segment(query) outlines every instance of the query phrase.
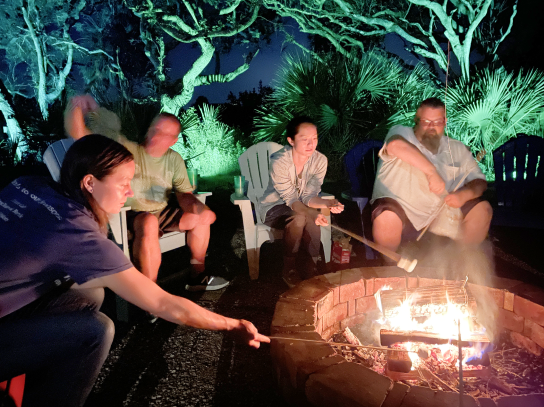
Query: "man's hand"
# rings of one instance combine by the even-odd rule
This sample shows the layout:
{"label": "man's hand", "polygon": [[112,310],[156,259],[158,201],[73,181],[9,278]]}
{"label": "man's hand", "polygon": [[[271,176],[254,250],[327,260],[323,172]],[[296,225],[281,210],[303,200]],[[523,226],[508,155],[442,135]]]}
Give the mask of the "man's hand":
{"label": "man's hand", "polygon": [[466,197],[465,199],[465,194],[463,194],[463,191],[458,191],[447,195],[444,200],[447,205],[453,208],[461,208],[467,201]]}
{"label": "man's hand", "polygon": [[445,183],[438,173],[435,171],[428,174],[426,174],[427,179],[429,183],[429,188],[431,192],[437,195],[440,195],[445,189]]}
{"label": "man's hand", "polygon": [[92,96],[88,94],[77,96],[71,98],[69,102],[69,109],[72,109],[76,107],[80,108],[83,115],[84,116],[91,111],[97,110],[99,106]]}
{"label": "man's hand", "polygon": [[258,333],[257,329],[251,322],[244,320],[239,320],[239,324],[233,330],[237,337],[240,342],[246,343],[250,346],[255,348],[259,348],[261,342],[270,343],[270,338],[264,335]]}
{"label": "man's hand", "polygon": [[327,203],[326,204],[328,208],[329,208],[331,212],[336,214],[341,213],[344,209],[344,205],[339,202],[338,200],[334,199],[326,199]]}

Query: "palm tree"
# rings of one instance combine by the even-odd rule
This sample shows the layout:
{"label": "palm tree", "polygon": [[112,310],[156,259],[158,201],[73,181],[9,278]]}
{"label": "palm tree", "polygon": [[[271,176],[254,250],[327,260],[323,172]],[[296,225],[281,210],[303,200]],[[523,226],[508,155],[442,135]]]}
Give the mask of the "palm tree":
{"label": "palm tree", "polygon": [[461,79],[448,90],[446,97],[446,103],[448,115],[448,127],[450,136],[461,141],[472,149],[474,154],[484,149],[487,153],[481,165],[489,180],[493,178],[493,158],[491,152],[511,138],[520,133],[543,136],[542,120],[544,116],[544,73],[534,70],[525,73],[521,71],[516,75],[507,72],[504,68],[495,70],[485,69],[469,80]]}
{"label": "palm tree", "polygon": [[329,157],[329,163],[339,167],[341,162],[340,157],[356,143],[369,138],[383,138],[386,132],[385,126],[393,108],[398,103],[406,103],[408,90],[414,88],[422,89],[427,86],[433,87],[429,81],[421,81],[427,71],[422,67],[417,67],[410,75],[396,58],[389,57],[378,51],[366,53],[360,60],[346,58],[336,54],[315,55],[306,61],[288,56],[278,74],[274,93],[269,98],[255,120],[257,130],[253,136],[256,141],[270,140],[278,142],[284,142],[283,134],[287,123],[295,115],[308,115],[317,121],[319,136],[319,150]]}

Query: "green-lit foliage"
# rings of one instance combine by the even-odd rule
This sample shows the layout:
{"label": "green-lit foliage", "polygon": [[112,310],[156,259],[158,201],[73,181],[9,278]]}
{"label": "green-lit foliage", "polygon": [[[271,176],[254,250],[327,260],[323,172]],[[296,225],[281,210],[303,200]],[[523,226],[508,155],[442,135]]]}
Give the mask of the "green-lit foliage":
{"label": "green-lit foliage", "polygon": [[[502,69],[491,71],[487,69],[473,77],[471,81],[459,80],[449,92],[446,99],[451,126],[451,136],[464,142],[475,152],[484,149],[489,153],[517,134],[543,135],[540,120],[544,111],[544,74],[538,71],[520,72],[517,76]],[[487,154],[482,162],[483,168],[489,179],[493,174],[493,163],[492,154]]]}
{"label": "green-lit foliage", "polygon": [[295,115],[308,115],[317,121],[319,136],[319,150],[329,157],[330,166],[339,166],[341,162],[340,157],[355,144],[370,137],[383,138],[386,132],[387,119],[396,105],[410,105],[412,99],[423,94],[434,94],[436,91],[428,73],[423,67],[416,67],[411,74],[404,70],[396,59],[387,57],[379,53],[366,53],[360,60],[342,57],[337,54],[320,55],[309,60],[302,60],[288,57],[280,71],[278,76],[276,89],[256,120],[257,131],[254,135],[255,141],[270,140],[278,142],[285,142],[284,130],[288,121]]}
{"label": "green-lit foliage", "polygon": [[[475,156],[484,149],[487,153],[480,164],[488,179],[494,180],[492,151],[517,134],[543,135],[542,119],[544,114],[544,74],[538,71],[520,72],[517,76],[508,72],[503,68],[495,70],[486,69],[467,80],[462,78],[450,85],[446,91],[442,86],[440,98],[445,99],[448,119],[447,130],[448,135],[461,141],[471,149]],[[410,118],[414,117],[417,103],[399,110],[390,120],[390,124],[410,124]]]}
{"label": "green-lit foliage", "polygon": [[219,121],[219,109],[213,106],[203,105],[198,112],[193,108],[189,109],[183,113],[180,119],[182,123],[182,137],[172,148],[183,156],[189,168],[196,168],[201,176],[212,176],[232,172],[238,168],[238,157],[243,153],[243,148],[234,141],[234,130]]}

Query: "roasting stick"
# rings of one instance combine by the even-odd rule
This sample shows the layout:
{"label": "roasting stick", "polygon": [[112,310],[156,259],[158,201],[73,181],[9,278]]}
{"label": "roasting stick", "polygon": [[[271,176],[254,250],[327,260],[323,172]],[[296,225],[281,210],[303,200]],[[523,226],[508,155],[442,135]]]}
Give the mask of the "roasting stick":
{"label": "roasting stick", "polygon": [[269,338],[272,339],[293,341],[297,341],[311,343],[332,345],[339,346],[345,346],[357,348],[368,349],[372,349],[386,351],[404,352],[413,353],[418,353],[416,352],[403,349],[399,349],[383,347],[368,346],[362,345],[354,345],[349,343],[329,342],[317,340],[304,339],[300,338],[294,338],[274,336],[270,336]]}
{"label": "roasting stick", "polygon": [[347,230],[336,225],[331,224],[331,228],[332,227],[348,235],[370,247],[381,253],[396,262],[398,267],[403,269],[409,272],[413,271],[417,263],[416,259],[412,260],[404,258],[399,254],[389,249],[363,237],[355,234]]}

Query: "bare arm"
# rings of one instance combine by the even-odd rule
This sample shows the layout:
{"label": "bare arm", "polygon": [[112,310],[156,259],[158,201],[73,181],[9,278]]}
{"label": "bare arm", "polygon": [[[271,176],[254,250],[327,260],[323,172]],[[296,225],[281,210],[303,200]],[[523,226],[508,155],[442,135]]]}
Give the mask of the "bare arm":
{"label": "bare arm", "polygon": [[66,133],[75,140],[77,140],[87,135],[93,133],[85,126],[84,117],[88,112],[98,109],[98,105],[91,95],[86,95],[76,96],[71,98],[64,113],[64,125]]}
{"label": "bare arm", "polygon": [[166,292],[153,282],[144,276],[133,267],[122,272],[92,280],[77,287],[83,289],[90,288],[107,287],[126,300],[143,309],[173,323],[186,325],[201,329],[235,331],[251,346],[258,348],[260,342],[270,342],[267,337],[258,333],[256,328],[248,321],[232,319],[209,311],[184,298],[175,296]]}
{"label": "bare arm", "polygon": [[386,146],[387,154],[395,157],[422,171],[426,176],[429,182],[429,188],[433,193],[438,194],[442,193],[445,188],[445,183],[437,172],[433,164],[411,143],[399,135],[393,135],[388,141]]}
{"label": "bare arm", "polygon": [[472,199],[482,196],[487,188],[487,181],[482,179],[474,179],[455,192],[452,193],[446,196],[445,200],[446,204],[452,207],[459,208],[463,206],[466,202]]}
{"label": "bare arm", "polygon": [[338,200],[334,199],[324,199],[320,197],[314,197],[309,201],[308,206],[311,208],[328,208],[334,213],[340,213],[344,210],[344,205],[339,202]]}
{"label": "bare arm", "polygon": [[316,209],[310,207],[306,205],[300,201],[295,201],[291,207],[292,210],[298,213],[304,214],[308,216],[314,220],[316,225],[321,226],[327,226],[328,224],[327,219]]}

